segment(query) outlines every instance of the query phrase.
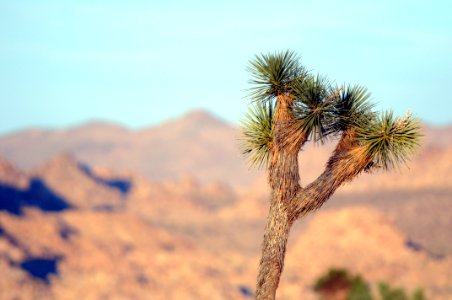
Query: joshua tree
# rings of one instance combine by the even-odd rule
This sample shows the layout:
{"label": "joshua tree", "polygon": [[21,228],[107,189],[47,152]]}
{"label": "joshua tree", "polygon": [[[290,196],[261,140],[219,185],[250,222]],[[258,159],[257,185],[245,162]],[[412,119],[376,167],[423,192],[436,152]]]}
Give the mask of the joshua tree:
{"label": "joshua tree", "polygon": [[[378,114],[373,111],[373,105],[368,102],[370,94],[364,87],[357,86],[335,87],[323,77],[311,75],[300,63],[299,57],[290,51],[272,54],[256,56],[249,64],[248,69],[252,76],[250,94],[252,106],[243,123],[243,153],[249,157],[251,164],[267,167],[268,181],[272,191],[269,213],[265,230],[256,288],[256,299],[274,299],[282,271],[289,232],[294,222],[308,213],[321,207],[343,183],[351,180],[363,171],[368,172],[376,168],[389,169],[407,161],[419,145],[420,122],[408,112],[403,118],[394,117],[393,112]],[[329,138],[338,139],[337,145],[327,163],[324,171],[316,180],[304,187],[300,186],[300,177],[298,161],[298,154],[307,141],[322,142]]]}

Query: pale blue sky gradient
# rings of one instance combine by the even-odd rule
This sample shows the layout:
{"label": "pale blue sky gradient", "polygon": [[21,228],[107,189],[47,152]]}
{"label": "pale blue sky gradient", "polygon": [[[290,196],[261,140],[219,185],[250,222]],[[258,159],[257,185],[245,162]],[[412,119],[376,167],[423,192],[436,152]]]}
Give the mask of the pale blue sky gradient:
{"label": "pale blue sky gradient", "polygon": [[368,86],[379,109],[391,108],[401,115],[409,108],[428,123],[443,124],[452,122],[452,93],[448,90],[452,85],[452,6],[450,1],[165,1],[0,1],[0,134],[32,126],[63,127],[94,119],[115,121],[133,128],[149,126],[197,108],[205,108],[236,124],[247,109],[246,92],[249,77],[245,70],[248,61],[256,54],[289,49],[296,51],[307,68],[325,75],[339,83],[357,83]]}

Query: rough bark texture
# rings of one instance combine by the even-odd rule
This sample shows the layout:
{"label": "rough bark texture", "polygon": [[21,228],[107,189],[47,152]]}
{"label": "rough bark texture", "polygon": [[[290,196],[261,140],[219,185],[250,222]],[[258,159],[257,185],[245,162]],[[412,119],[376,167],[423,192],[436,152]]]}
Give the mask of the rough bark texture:
{"label": "rough bark texture", "polygon": [[275,295],[283,267],[287,241],[290,230],[292,224],[290,199],[293,199],[300,189],[299,181],[298,158],[299,145],[294,145],[294,143],[300,144],[304,142],[305,138],[301,138],[294,139],[292,135],[288,133],[294,123],[291,107],[293,100],[287,96],[280,96],[276,107],[273,127],[275,132],[275,137],[272,148],[272,154],[269,169],[269,183],[272,189],[272,196],[269,214],[265,230],[262,248],[262,257],[260,263],[256,291],[256,299],[275,299]]}
{"label": "rough bark texture", "polygon": [[275,299],[275,295],[283,268],[287,241],[291,225],[292,225],[288,217],[288,213],[283,203],[275,198],[273,198],[271,203],[269,215],[267,221],[262,248],[262,255],[259,268],[259,272],[257,282],[256,295],[256,299]]}
{"label": "rough bark texture", "polygon": [[325,171],[312,183],[304,189],[299,185],[300,179],[298,164],[298,152],[306,141],[306,136],[301,134],[292,113],[292,105],[293,101],[290,96],[280,94],[276,107],[273,127],[274,137],[268,173],[268,178],[272,191],[272,196],[269,213],[265,230],[256,288],[256,300],[274,300],[283,268],[287,241],[292,224],[299,218],[311,211],[320,208],[330,197],[339,186],[354,177],[367,167],[369,161],[362,149],[357,144],[354,132],[351,130],[344,132],[336,148],[328,162]]}
{"label": "rough bark texture", "polygon": [[365,153],[365,149],[357,145],[355,133],[351,130],[344,132],[337,146],[327,164],[325,171],[313,182],[304,189],[303,192],[298,193],[292,203],[292,210],[295,220],[309,212],[320,208],[342,184],[353,179],[369,165],[370,161],[369,157]]}

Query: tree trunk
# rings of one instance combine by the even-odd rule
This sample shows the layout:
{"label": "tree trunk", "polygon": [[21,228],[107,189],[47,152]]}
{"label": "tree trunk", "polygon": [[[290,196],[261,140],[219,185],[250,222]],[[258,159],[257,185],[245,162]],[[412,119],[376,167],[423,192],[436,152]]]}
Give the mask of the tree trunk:
{"label": "tree trunk", "polygon": [[274,126],[275,135],[274,140],[269,168],[269,183],[272,189],[272,196],[269,213],[266,224],[262,249],[262,255],[259,267],[256,290],[256,299],[261,300],[270,300],[275,299],[275,295],[283,268],[286,248],[289,232],[294,220],[292,216],[291,201],[297,194],[300,189],[299,181],[298,158],[299,145],[304,142],[305,137],[294,139],[291,133],[294,120],[291,107],[293,99],[282,94],[278,99],[275,113]]}
{"label": "tree trunk", "polygon": [[[269,182],[273,192],[262,248],[262,257],[260,263],[256,291],[256,300],[274,300],[283,268],[287,242],[291,226],[298,218],[313,210],[319,209],[342,183],[351,180],[369,165],[371,159],[364,153],[365,149],[357,145],[354,131],[345,131],[343,135],[327,164],[326,169],[316,180],[304,189],[299,185],[298,152],[292,151],[297,149],[299,141],[304,142],[306,138],[298,140],[296,147],[281,147],[280,141],[286,145],[286,140],[275,137],[276,142],[273,149],[269,169]],[[280,130],[286,134],[284,125],[290,123],[290,115],[285,113],[284,108],[288,108],[281,105],[280,118],[275,125],[276,133]]]}
{"label": "tree trunk", "polygon": [[283,270],[284,260],[289,233],[292,223],[289,218],[288,214],[283,204],[278,197],[274,197],[272,200],[265,230],[262,248],[262,255],[259,267],[259,272],[257,280],[256,295],[256,299],[261,300],[271,300],[275,299],[276,291],[279,284],[281,274]]}

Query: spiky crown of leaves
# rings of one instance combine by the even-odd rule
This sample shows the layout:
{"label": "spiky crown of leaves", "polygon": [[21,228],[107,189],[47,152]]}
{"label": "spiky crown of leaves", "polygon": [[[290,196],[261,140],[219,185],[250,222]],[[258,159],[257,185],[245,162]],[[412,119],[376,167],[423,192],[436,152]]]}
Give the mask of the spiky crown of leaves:
{"label": "spiky crown of leaves", "polygon": [[246,69],[251,73],[252,78],[249,82],[254,86],[249,89],[249,97],[252,103],[248,113],[242,123],[242,145],[243,153],[249,157],[251,165],[264,166],[268,161],[274,136],[273,129],[273,112],[279,95],[287,95],[293,98],[292,112],[300,130],[299,134],[305,135],[315,142],[322,142],[330,136],[343,132],[351,128],[355,129],[358,141],[361,145],[366,147],[366,154],[372,159],[373,163],[386,169],[406,162],[419,147],[420,131],[420,122],[409,113],[402,118],[395,117],[392,112],[378,113],[373,111],[374,106],[369,100],[370,94],[366,88],[358,85],[335,86],[324,77],[310,74],[300,63],[300,58],[292,50],[271,54],[255,56]]}

